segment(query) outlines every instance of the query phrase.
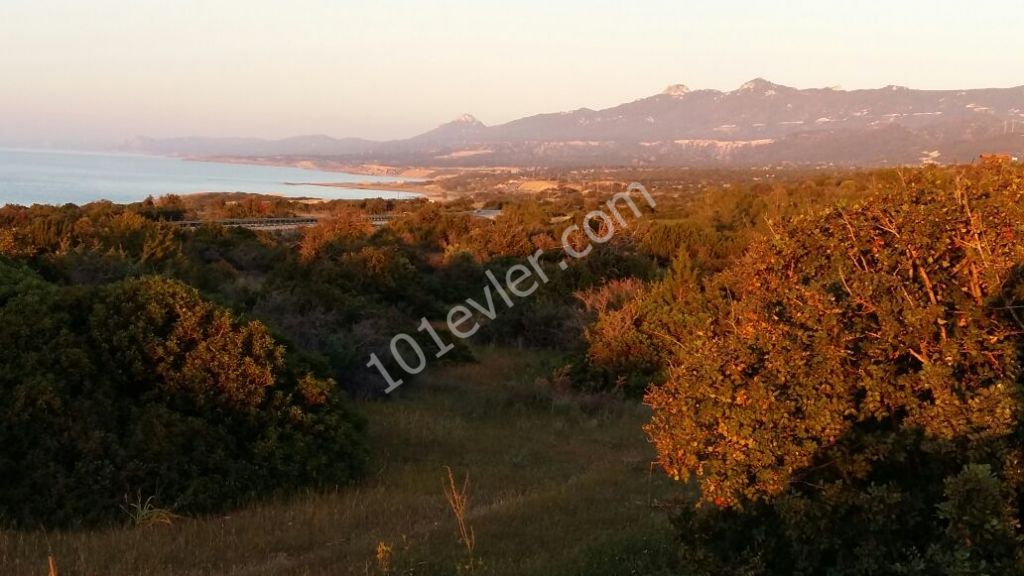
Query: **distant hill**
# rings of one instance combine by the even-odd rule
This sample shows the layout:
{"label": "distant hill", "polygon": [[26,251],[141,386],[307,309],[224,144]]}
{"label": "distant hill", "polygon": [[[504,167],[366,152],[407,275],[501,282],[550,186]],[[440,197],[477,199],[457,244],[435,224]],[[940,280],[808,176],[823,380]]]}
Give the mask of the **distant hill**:
{"label": "distant hill", "polygon": [[130,149],[160,154],[263,156],[337,156],[350,161],[432,165],[575,165],[600,164],[729,165],[799,164],[874,165],[969,162],[984,152],[1002,152],[1024,157],[1024,88],[965,90],[917,90],[896,86],[870,90],[796,89],[757,78],[732,91],[694,90],[675,84],[659,94],[602,110],[579,109],[575,111],[536,115],[489,127],[468,114],[411,139],[384,142],[311,136],[275,141],[240,139],[137,140]]}
{"label": "distant hill", "polygon": [[458,144],[486,139],[488,134],[488,128],[473,116],[465,114],[430,131],[407,140],[403,143],[414,144]]}

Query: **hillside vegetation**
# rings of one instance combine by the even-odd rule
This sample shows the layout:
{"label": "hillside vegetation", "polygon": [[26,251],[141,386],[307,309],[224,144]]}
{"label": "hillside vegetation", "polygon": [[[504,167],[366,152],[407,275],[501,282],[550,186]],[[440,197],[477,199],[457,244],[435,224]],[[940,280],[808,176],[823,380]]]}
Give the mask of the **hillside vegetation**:
{"label": "hillside vegetation", "polygon": [[[251,196],[162,198],[131,205],[4,207],[0,216],[0,563],[24,574],[52,556],[73,574],[804,574],[1015,574],[1024,573],[1021,352],[1023,348],[1024,168],[997,162],[982,166],[848,172],[622,170],[536,171],[514,177],[549,183],[545,190],[517,194],[502,171],[467,173],[444,181],[456,199],[444,203],[373,201],[311,204]],[[469,340],[457,337],[449,312],[527,262],[548,280],[494,314],[472,314],[480,327]],[[281,215],[320,215],[319,225],[288,234],[208,226],[178,229],[173,220]],[[656,202],[622,222],[583,219],[634,180],[644,183]],[[393,390],[381,375],[407,373],[391,351],[393,336],[403,333],[424,350],[428,369]],[[563,237],[572,250],[591,249],[564,268]],[[389,226],[372,229],[367,213],[391,213]],[[493,222],[471,214],[479,206],[502,211]]]}
{"label": "hillside vegetation", "polygon": [[[85,576],[216,574],[221,575],[450,574],[471,564],[478,573],[514,576],[562,574],[669,574],[673,540],[671,526],[662,506],[676,491],[652,466],[654,455],[640,428],[650,414],[638,404],[610,398],[580,398],[556,394],[541,377],[556,364],[551,354],[495,348],[478,351],[479,363],[438,369],[390,402],[360,401],[356,405],[367,417],[369,442],[374,448],[365,478],[357,487],[304,494],[290,499],[243,507],[228,514],[159,524],[72,533],[0,532],[0,563],[8,574],[44,573],[48,554],[54,556],[63,573]],[[468,476],[468,523],[476,537],[473,555],[468,556],[445,498],[446,466],[452,469],[458,488]]]}

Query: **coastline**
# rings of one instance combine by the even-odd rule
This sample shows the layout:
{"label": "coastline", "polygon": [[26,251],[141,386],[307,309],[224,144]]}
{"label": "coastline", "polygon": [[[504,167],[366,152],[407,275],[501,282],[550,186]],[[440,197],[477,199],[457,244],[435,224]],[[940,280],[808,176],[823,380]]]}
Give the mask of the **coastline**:
{"label": "coastline", "polygon": [[382,191],[415,194],[422,196],[431,202],[448,199],[448,192],[441,189],[435,184],[408,183],[401,181],[391,182],[341,182],[337,183],[285,182],[284,185],[318,186],[320,187],[375,191]]}
{"label": "coastline", "polygon": [[[418,169],[395,169],[369,165],[359,167],[332,163],[323,169],[315,162],[245,161],[239,158],[213,157],[197,158],[124,152],[56,150],[2,148],[0,152],[0,170],[5,172],[4,189],[0,191],[0,205],[30,206],[35,204],[54,205],[73,204],[79,206],[102,201],[127,204],[168,195],[187,196],[208,193],[241,193],[273,197],[319,199],[323,201],[370,198],[400,198],[438,200],[446,197],[445,192],[432,181],[413,178],[422,175],[431,175],[433,171]],[[338,172],[347,168],[356,172],[343,174]],[[308,175],[294,168],[307,168]]]}
{"label": "coastline", "polygon": [[[261,157],[237,156],[189,156],[181,158],[186,161],[299,168],[299,169],[382,177],[387,176],[397,178],[392,181],[370,182],[284,182],[287,186],[314,186],[360,190],[397,192],[421,195],[431,202],[447,199],[450,194],[434,182],[439,177],[443,177],[442,171],[427,167],[403,166],[391,166],[371,163],[355,164],[323,159],[312,159],[281,156]],[[403,178],[416,180],[411,182]]]}
{"label": "coastline", "polygon": [[186,161],[209,162],[228,164],[242,164],[298,168],[302,169],[329,172],[340,172],[371,176],[386,176],[424,180],[430,179],[438,175],[439,171],[430,167],[407,166],[389,166],[381,164],[369,163],[356,164],[325,159],[313,159],[290,156],[185,156],[181,158]]}

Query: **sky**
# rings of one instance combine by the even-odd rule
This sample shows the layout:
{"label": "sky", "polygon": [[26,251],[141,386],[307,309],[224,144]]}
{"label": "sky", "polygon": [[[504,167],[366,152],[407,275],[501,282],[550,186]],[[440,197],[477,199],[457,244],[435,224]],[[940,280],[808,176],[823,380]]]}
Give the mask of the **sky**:
{"label": "sky", "polygon": [[758,1],[448,0],[281,0],[0,0],[0,145],[79,147],[112,145],[132,137],[221,136],[277,138],[310,133],[385,139],[414,136],[466,112],[491,125],[538,113],[611,106],[655,94],[670,84],[730,90],[757,76],[795,87],[875,88],[893,84],[925,89],[1008,87],[1024,84],[1024,27],[1019,18],[1019,0]]}

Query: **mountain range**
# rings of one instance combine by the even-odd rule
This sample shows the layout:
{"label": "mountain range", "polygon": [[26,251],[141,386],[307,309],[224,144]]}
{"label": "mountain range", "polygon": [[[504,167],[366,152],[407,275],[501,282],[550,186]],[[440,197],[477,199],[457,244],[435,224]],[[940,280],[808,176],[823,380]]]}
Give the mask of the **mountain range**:
{"label": "mountain range", "polygon": [[468,114],[410,139],[379,142],[355,138],[338,139],[325,136],[303,136],[281,140],[194,138],[164,139],[138,138],[122,147],[130,151],[180,156],[327,157],[341,162],[436,166],[559,165],[673,165],[700,166],[825,165],[880,165],[971,162],[981,153],[1004,153],[1024,157],[1024,86],[1002,89],[946,90],[917,90],[896,86],[868,90],[798,89],[756,78],[733,91],[695,90],[676,84],[658,94],[602,110],[583,109],[531,116],[489,127]]}

